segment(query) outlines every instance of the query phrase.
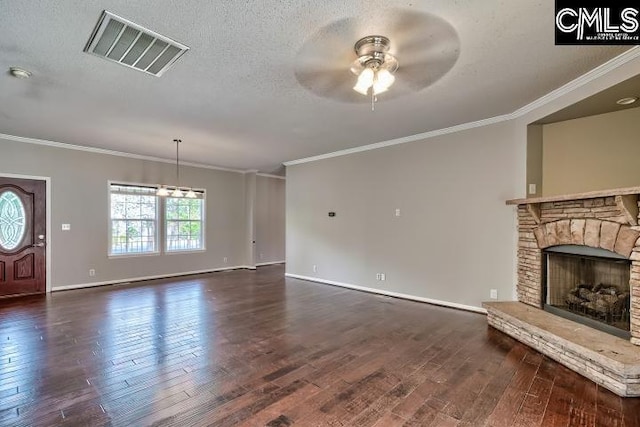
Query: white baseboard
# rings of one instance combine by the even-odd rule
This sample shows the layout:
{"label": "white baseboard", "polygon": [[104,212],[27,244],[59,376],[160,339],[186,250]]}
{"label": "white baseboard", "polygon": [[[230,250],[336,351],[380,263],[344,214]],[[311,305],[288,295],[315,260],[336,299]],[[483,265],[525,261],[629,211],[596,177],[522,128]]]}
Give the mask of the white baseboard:
{"label": "white baseboard", "polygon": [[339,282],[312,277],[288,273],[284,276],[298,279],[320,283],[371,293],[394,297],[409,300],[420,302],[452,308],[484,314],[487,314],[487,310],[481,307],[467,305],[451,302],[422,297],[406,294],[366,287]]}
{"label": "white baseboard", "polygon": [[284,264],[285,262],[285,260],[280,260],[282,261],[274,261],[268,262],[256,263],[256,267],[271,265],[280,264]]}
{"label": "white baseboard", "polygon": [[79,284],[56,286],[52,287],[52,292],[59,291],[94,287],[101,286],[121,284],[128,284],[133,282],[176,277],[215,272],[230,270],[245,269],[253,269],[248,266],[233,266],[231,267],[224,267],[218,268],[184,272],[147,276],[122,279],[99,282],[91,282]]}

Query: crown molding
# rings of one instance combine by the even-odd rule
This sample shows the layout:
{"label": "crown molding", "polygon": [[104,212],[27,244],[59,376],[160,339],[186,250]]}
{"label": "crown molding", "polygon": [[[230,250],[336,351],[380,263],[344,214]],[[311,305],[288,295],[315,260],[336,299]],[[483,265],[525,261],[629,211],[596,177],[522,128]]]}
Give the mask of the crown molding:
{"label": "crown molding", "polygon": [[289,166],[321,160],[336,157],[367,151],[374,150],[387,147],[426,139],[453,133],[506,121],[512,119],[511,114],[507,114],[477,121],[466,123],[432,131],[417,134],[380,142],[352,148],[319,155],[285,162],[282,165]]}
{"label": "crown molding", "polygon": [[524,106],[511,113],[513,119],[522,117],[530,112],[542,107],[563,96],[568,94],[577,89],[609,73],[627,63],[640,57],[640,46],[636,46],[628,50],[573,80]]}
{"label": "crown molding", "polygon": [[[5,139],[10,141],[33,144],[65,149],[88,152],[90,153],[115,156],[163,163],[175,164],[175,160],[166,159],[152,156],[141,155],[130,153],[93,147],[82,146],[48,140],[24,137],[0,133],[0,139]],[[189,162],[180,162],[180,166],[184,166],[238,173],[245,174],[245,170],[221,167],[213,166],[205,164]]]}
{"label": "crown molding", "polygon": [[510,113],[481,120],[458,125],[399,138],[361,146],[305,158],[284,162],[283,166],[289,166],[357,153],[426,139],[511,120],[519,118],[603,76],[625,64],[640,57],[640,46],[636,46],[628,50],[549,93]]}
{"label": "crown molding", "polygon": [[256,173],[256,175],[262,177],[279,179],[286,180],[286,176],[275,175],[271,174],[263,173]]}

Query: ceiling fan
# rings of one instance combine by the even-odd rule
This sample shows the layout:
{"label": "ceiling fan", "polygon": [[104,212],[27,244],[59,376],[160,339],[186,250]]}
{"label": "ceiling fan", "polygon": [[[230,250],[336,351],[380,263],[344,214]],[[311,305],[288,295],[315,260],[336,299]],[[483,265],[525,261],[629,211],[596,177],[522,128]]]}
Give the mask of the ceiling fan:
{"label": "ceiling fan", "polygon": [[306,40],[296,58],[295,76],[301,85],[318,96],[344,102],[372,102],[372,108],[379,95],[389,99],[417,92],[431,85],[447,73],[457,61],[460,50],[460,42],[456,31],[451,24],[439,17],[428,13],[402,9],[393,9],[372,17],[366,16],[342,19],[326,25]]}

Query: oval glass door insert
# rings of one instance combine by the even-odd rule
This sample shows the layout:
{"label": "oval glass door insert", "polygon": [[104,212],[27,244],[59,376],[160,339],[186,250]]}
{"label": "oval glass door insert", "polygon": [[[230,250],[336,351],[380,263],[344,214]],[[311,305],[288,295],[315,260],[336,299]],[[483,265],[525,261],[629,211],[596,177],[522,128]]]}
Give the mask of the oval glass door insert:
{"label": "oval glass door insert", "polygon": [[19,245],[23,238],[26,230],[26,218],[24,206],[20,198],[13,191],[6,191],[0,195],[0,247],[5,250],[13,250]]}

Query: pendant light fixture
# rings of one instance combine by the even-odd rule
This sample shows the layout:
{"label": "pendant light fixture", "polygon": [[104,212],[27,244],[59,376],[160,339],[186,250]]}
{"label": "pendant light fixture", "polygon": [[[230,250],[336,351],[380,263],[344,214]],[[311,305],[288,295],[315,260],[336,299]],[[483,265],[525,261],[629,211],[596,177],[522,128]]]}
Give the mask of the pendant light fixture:
{"label": "pendant light fixture", "polygon": [[197,194],[190,187],[186,193],[180,188],[180,176],[179,153],[179,146],[182,141],[181,139],[174,139],[173,141],[176,145],[176,185],[172,191],[167,186],[163,185],[157,190],[156,195],[165,197],[168,196],[175,198],[180,198],[184,197],[189,198],[198,198]]}
{"label": "pendant light fixture", "polygon": [[364,37],[356,42],[354,49],[358,57],[351,67],[351,71],[358,76],[357,81],[353,89],[357,92],[363,95],[371,95],[371,105],[373,112],[378,93],[386,92],[394,82],[395,78],[393,74],[398,69],[398,62],[394,56],[388,53],[390,45],[389,39],[383,36],[376,35]]}

